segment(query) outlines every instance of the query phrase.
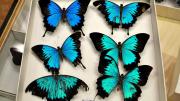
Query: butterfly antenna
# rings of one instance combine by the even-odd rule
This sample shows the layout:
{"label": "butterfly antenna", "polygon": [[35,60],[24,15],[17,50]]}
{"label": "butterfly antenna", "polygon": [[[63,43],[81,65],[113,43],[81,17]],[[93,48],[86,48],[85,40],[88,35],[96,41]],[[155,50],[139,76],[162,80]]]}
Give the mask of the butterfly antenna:
{"label": "butterfly antenna", "polygon": [[45,36],[47,32],[47,28],[46,30],[42,37],[46,37]]}
{"label": "butterfly antenna", "polygon": [[83,29],[80,30],[83,36],[85,36],[84,32],[81,30]]}

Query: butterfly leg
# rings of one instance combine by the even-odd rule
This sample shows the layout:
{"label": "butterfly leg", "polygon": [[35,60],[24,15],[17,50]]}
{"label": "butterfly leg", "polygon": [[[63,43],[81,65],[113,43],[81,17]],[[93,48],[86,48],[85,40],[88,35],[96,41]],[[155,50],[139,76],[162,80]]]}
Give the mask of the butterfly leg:
{"label": "butterfly leg", "polygon": [[80,30],[83,36],[85,36],[84,32],[81,30],[83,29]]}

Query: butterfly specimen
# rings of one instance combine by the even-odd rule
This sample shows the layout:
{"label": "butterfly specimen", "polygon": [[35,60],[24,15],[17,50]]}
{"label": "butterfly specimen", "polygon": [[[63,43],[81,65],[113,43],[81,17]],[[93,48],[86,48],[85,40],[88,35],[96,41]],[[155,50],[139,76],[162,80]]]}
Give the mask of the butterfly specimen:
{"label": "butterfly specimen", "polygon": [[10,48],[10,51],[12,56],[12,60],[15,65],[20,65],[21,64],[22,56],[22,52],[21,52],[16,48]]}
{"label": "butterfly specimen", "polygon": [[101,56],[103,56],[107,55],[113,57],[113,58],[117,63],[118,61],[119,57],[122,61],[126,70],[131,70],[135,67],[136,67],[139,62],[141,57],[140,57],[139,53],[141,53],[143,51],[146,44],[149,38],[149,35],[145,33],[140,33],[132,36],[125,40],[123,43],[119,42],[118,44],[112,39],[106,35],[96,32],[90,34],[90,37],[92,40],[96,49],[101,52]]}
{"label": "butterfly specimen", "polygon": [[43,36],[44,37],[47,31],[49,31],[54,32],[54,31],[62,19],[63,22],[68,22],[68,23],[73,30],[76,31],[81,30],[83,35],[84,35],[84,34],[81,28],[82,28],[84,20],[84,14],[85,14],[90,1],[91,0],[77,0],[74,2],[66,9],[65,8],[61,9],[61,7],[56,4],[56,3],[51,0],[39,0],[39,4],[41,9],[42,14],[44,15],[44,25],[46,29],[46,30]]}
{"label": "butterfly specimen", "polygon": [[101,12],[104,16],[105,15],[106,20],[112,27],[112,35],[113,33],[113,28],[119,28],[120,24],[121,26],[121,27],[128,30],[128,33],[127,33],[129,36],[129,29],[136,21],[138,16],[139,16],[149,8],[150,8],[150,5],[145,3],[139,2],[137,2],[131,3],[125,6],[122,5],[124,4],[120,4],[120,6],[110,1],[106,0],[98,0],[98,1],[93,2],[94,6],[98,6],[98,8]]}
{"label": "butterfly specimen", "polygon": [[176,2],[180,7],[180,0],[176,0]]}
{"label": "butterfly specimen", "polygon": [[43,62],[44,60],[44,64],[46,68],[54,74],[58,74],[59,73],[60,65],[61,62],[60,59],[63,60],[63,58],[65,58],[70,62],[74,64],[74,66],[78,66],[76,65],[81,64],[84,69],[85,67],[81,62],[82,57],[81,56],[80,47],[80,43],[79,38],[81,37],[81,33],[79,32],[75,32],[75,33],[71,35],[66,39],[61,48],[59,46],[56,48],[46,45],[37,45],[33,47],[32,48],[32,49],[37,56],[39,56],[39,57]]}
{"label": "butterfly specimen", "polygon": [[152,71],[152,67],[147,65],[138,66],[134,67],[134,69],[130,71],[125,75],[119,73],[118,65],[114,59],[108,56],[104,56],[106,57],[101,57],[98,69],[99,73],[103,74],[102,75],[102,76],[98,78],[97,83],[97,87],[98,91],[97,95],[103,98],[108,97],[115,88],[117,87],[121,88],[124,97],[124,101],[137,101],[140,96],[142,92],[140,88],[140,86],[144,86],[146,84],[151,71]]}
{"label": "butterfly specimen", "polygon": [[47,100],[48,101],[70,101],[71,98],[78,93],[77,89],[81,86],[85,88],[86,91],[89,90],[89,89],[86,83],[83,81],[75,77],[66,75],[57,75],[55,76],[46,76],[38,79],[29,84],[25,91],[26,92],[32,92],[32,96],[33,95],[43,98],[42,99],[46,98]]}

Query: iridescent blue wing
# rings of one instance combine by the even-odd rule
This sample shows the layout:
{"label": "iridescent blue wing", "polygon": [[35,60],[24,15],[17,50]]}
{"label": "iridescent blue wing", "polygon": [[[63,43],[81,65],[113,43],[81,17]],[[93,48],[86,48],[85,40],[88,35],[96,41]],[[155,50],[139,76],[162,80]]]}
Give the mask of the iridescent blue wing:
{"label": "iridescent blue wing", "polygon": [[[54,2],[51,0],[39,0],[39,6],[40,4],[41,11],[44,16],[44,26],[46,27],[46,31],[49,31],[54,32],[54,31],[58,25],[61,20],[62,16],[62,11],[60,7]],[[45,37],[45,34],[44,35]]]}
{"label": "iridescent blue wing", "polygon": [[70,61],[70,62],[74,64],[74,66],[78,66],[76,65],[81,64],[83,67],[84,68],[86,67],[82,64],[81,59],[82,59],[81,55],[80,46],[81,44],[79,38],[80,40],[81,34],[80,32],[75,32],[75,33],[71,35],[65,40],[64,45],[63,43],[61,50],[62,48],[63,57],[64,55],[66,59]]}
{"label": "iridescent blue wing", "polygon": [[131,71],[125,75],[122,85],[122,88],[124,97],[124,101],[137,101],[138,99],[138,97],[140,97],[142,91],[141,90],[139,86],[144,86],[146,84],[151,71],[152,71],[152,67],[147,65],[142,65],[144,66],[140,66],[135,68]]}
{"label": "iridescent blue wing", "polygon": [[57,74],[59,73],[60,63],[60,58],[59,53],[57,49],[47,45],[37,45],[33,47],[32,48],[33,52],[44,62],[44,64],[48,71],[52,72],[53,73]]}
{"label": "iridescent blue wing", "polygon": [[138,2],[133,2],[135,3],[131,3],[123,7],[122,15],[121,16],[121,20],[122,28],[129,29],[129,27],[131,27],[136,21],[138,16],[139,16],[149,8],[150,8],[150,5],[146,3]]}
{"label": "iridescent blue wing", "polygon": [[106,35],[101,33],[95,32],[93,33],[91,33],[90,36],[91,39],[94,44],[95,48],[99,51],[100,51],[102,56],[103,56],[107,55],[112,57],[117,63],[118,61],[119,55],[119,51],[117,47],[118,47],[116,43],[113,39]]}
{"label": "iridescent blue wing", "polygon": [[98,71],[103,75],[97,79],[97,87],[98,91],[97,95],[98,95],[103,98],[108,97],[114,89],[115,89],[119,82],[119,71],[118,66],[115,60],[112,60],[114,59],[108,56],[104,56],[106,57],[102,57],[101,56],[100,61],[98,69]]}
{"label": "iridescent blue wing", "polygon": [[140,33],[135,35],[134,35],[129,38],[122,44],[121,53],[122,59],[124,66],[125,69],[127,70],[131,70],[138,65],[139,62],[141,57],[140,57],[139,53],[141,53],[143,51],[146,44],[149,38],[149,35],[145,33]]}
{"label": "iridescent blue wing", "polygon": [[58,76],[48,76],[40,78],[34,81],[28,85],[25,91],[26,92],[32,92],[32,96],[33,95],[43,98],[42,99],[46,98],[47,100],[48,101],[70,101],[71,98],[79,92],[77,91],[80,86],[84,87],[86,91],[89,89],[86,83],[83,81],[75,77],[71,76],[64,75],[60,75]]}
{"label": "iridescent blue wing", "polygon": [[66,17],[69,24],[74,31],[81,30],[81,29],[84,24],[83,25],[84,21],[84,14],[86,13],[88,5],[89,5],[90,0],[77,0],[74,2],[67,8],[66,13]]}
{"label": "iridescent blue wing", "polygon": [[104,15],[105,15],[106,20],[108,23],[109,24],[114,28],[118,28],[120,24],[120,7],[116,4],[110,1],[106,0],[97,0],[99,1],[95,1],[94,4],[93,2],[94,6],[98,6],[98,10]]}

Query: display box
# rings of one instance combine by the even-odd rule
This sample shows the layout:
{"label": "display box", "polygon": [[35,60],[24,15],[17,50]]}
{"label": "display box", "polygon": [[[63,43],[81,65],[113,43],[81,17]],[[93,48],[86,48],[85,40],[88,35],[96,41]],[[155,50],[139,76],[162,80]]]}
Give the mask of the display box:
{"label": "display box", "polygon": [[1,11],[0,18],[0,50],[2,49],[3,45],[5,42],[8,36],[9,32],[11,29],[15,20],[19,13],[23,5],[24,1],[25,0],[1,0],[0,3],[0,13]]}
{"label": "display box", "polygon": [[[36,45],[40,44],[44,44],[54,46],[54,47],[61,46],[66,38],[73,33],[69,26],[65,23],[60,23],[56,30],[52,34],[48,32],[46,36],[42,37],[45,31],[43,20],[43,17],[41,13],[40,8],[38,4],[38,0],[33,0],[30,21],[28,31],[25,42],[25,48],[23,56],[22,66],[21,67],[20,78],[17,97],[16,101],[41,101],[42,99],[38,97],[31,95],[31,93],[25,93],[26,87],[33,81],[41,77],[51,75],[45,68],[42,61],[40,61],[36,55],[32,52],[31,48]],[[109,27],[104,18],[99,12],[92,4],[94,0],[92,0],[85,15],[85,20],[83,30],[86,35],[81,37],[81,45],[82,61],[87,69],[83,71],[80,67],[75,68],[68,62],[66,60],[61,63],[60,75],[69,75],[77,77],[81,79],[86,82],[90,89],[86,92],[79,90],[78,94],[73,97],[72,101],[88,101],[93,100],[97,92],[96,88],[96,84],[97,78],[101,75],[96,71],[98,70],[99,56],[100,55],[95,49],[88,35],[92,32],[100,32],[105,34],[111,37],[117,42],[122,42],[129,37],[126,31],[122,30],[121,28],[114,30],[114,35],[111,35],[111,27]],[[137,21],[130,30],[130,36],[139,33],[148,33],[150,36],[150,38],[146,45],[144,50],[141,54],[141,61],[139,65],[149,65],[153,67],[153,69],[149,77],[148,83],[143,87],[141,87],[142,91],[141,98],[140,96],[139,101],[167,101],[165,83],[164,76],[164,72],[162,63],[161,52],[158,33],[156,16],[155,1],[153,0],[125,0],[127,1],[111,0],[117,4],[121,3],[126,4],[137,1],[147,2],[151,4],[151,8],[139,17],[138,16]],[[118,91],[114,90],[110,96],[104,100],[97,98],[96,101],[123,101],[123,95]],[[54,0],[57,4],[61,6],[61,8],[69,6],[74,0],[67,0],[69,1],[64,0],[60,1],[58,0]],[[119,65],[120,73],[126,73],[123,69],[121,62]]]}
{"label": "display box", "polygon": [[158,3],[156,4],[157,12],[158,16],[160,16],[172,19],[177,20],[179,21],[180,19],[180,7],[176,4],[174,0],[167,0],[165,1],[161,2],[163,3]]}

